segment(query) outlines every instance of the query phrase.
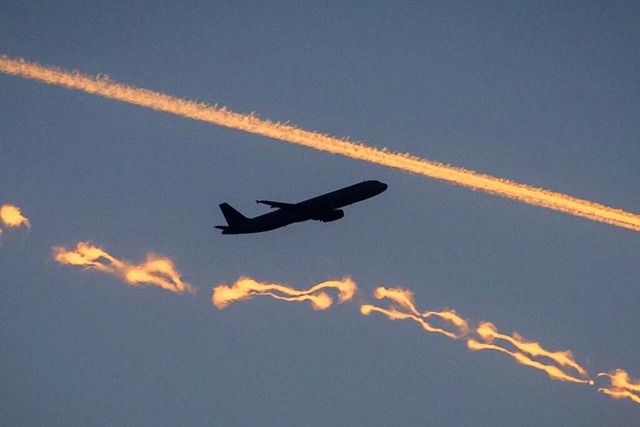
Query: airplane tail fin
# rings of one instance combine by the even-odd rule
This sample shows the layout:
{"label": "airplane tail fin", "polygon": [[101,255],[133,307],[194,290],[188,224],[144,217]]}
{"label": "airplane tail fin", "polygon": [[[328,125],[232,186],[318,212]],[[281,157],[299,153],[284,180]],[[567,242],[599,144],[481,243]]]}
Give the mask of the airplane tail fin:
{"label": "airplane tail fin", "polygon": [[219,205],[219,206],[229,226],[237,225],[247,220],[247,217],[246,217],[227,203],[223,203]]}

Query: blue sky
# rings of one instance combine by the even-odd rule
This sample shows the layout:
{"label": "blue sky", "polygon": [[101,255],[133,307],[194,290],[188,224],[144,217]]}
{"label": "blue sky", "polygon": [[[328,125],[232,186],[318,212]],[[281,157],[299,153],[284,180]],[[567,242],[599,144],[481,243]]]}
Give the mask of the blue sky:
{"label": "blue sky", "polygon": [[[600,395],[594,387],[558,382],[497,352],[469,352],[463,342],[425,333],[415,324],[359,315],[358,303],[371,300],[377,285],[412,289],[420,310],[451,308],[474,324],[487,319],[505,333],[518,332],[552,350],[570,350],[591,375],[619,367],[640,378],[637,310],[640,305],[637,233],[354,160],[3,74],[0,78],[0,202],[21,206],[33,228],[3,233],[0,249],[0,360],[0,418],[11,425],[99,425],[124,423],[154,425],[380,425],[397,424],[478,425],[634,425],[639,406]],[[45,64],[110,76],[116,81],[205,102],[331,134],[573,195],[638,213],[640,148],[639,7],[635,2],[491,2],[474,5],[464,2],[342,4],[233,2],[6,2],[0,4],[0,53]],[[265,212],[254,199],[297,201],[366,179],[377,179],[390,185],[385,194],[347,209],[345,219],[330,224],[304,223],[261,235],[222,236],[212,227],[224,221],[216,205],[225,200],[250,216]],[[52,246],[72,246],[90,240],[120,258],[141,263],[149,251],[169,256],[187,281],[201,288],[195,295],[176,295],[154,287],[133,288],[110,276],[57,264],[51,257]],[[211,304],[211,288],[244,275],[303,288],[349,274],[361,288],[356,301],[316,313],[307,305],[257,298],[218,310]]]}

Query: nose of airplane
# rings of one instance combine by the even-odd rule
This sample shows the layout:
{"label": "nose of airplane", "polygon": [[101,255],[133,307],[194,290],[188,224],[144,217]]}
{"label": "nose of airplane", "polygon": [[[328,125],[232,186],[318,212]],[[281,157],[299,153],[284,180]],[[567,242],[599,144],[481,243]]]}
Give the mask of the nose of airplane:
{"label": "nose of airplane", "polygon": [[388,187],[388,185],[379,181],[375,181],[377,189],[378,189],[379,193],[381,193],[385,191]]}

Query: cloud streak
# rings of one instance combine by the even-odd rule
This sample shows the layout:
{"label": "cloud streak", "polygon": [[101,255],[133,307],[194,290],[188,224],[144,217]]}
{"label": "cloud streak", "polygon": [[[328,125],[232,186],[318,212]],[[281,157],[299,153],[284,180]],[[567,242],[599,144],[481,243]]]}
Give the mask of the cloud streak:
{"label": "cloud streak", "polygon": [[268,137],[330,153],[337,154],[436,179],[529,204],[640,232],[640,215],[567,195],[452,166],[402,153],[396,153],[319,133],[304,130],[288,124],[276,123],[256,117],[252,114],[240,114],[221,108],[115,82],[106,77],[94,77],[53,67],[48,67],[20,59],[13,59],[3,54],[0,58],[0,72],[85,92],[201,121]]}
{"label": "cloud streak", "polygon": [[145,261],[139,264],[132,264],[126,261],[115,258],[103,249],[88,242],[79,242],[74,250],[61,247],[52,247],[53,257],[60,264],[83,267],[112,275],[133,286],[154,285],[175,293],[195,293],[195,288],[188,283],[183,281],[172,260],[168,258],[149,253]]}
{"label": "cloud streak", "polygon": [[[452,310],[420,312],[416,307],[412,292],[406,289],[379,287],[374,290],[374,297],[378,300],[387,300],[390,306],[386,308],[374,304],[364,303],[360,304],[360,314],[367,316],[377,312],[392,320],[412,320],[421,326],[424,331],[443,335],[449,338],[464,340],[468,349],[473,351],[492,350],[509,356],[519,364],[541,371],[554,380],[591,386],[595,386],[595,378],[606,377],[610,379],[610,386],[602,386],[597,390],[616,399],[628,399],[640,404],[640,381],[632,380],[626,371],[617,369],[611,373],[601,373],[593,377],[575,359],[574,355],[569,351],[549,351],[538,342],[525,340],[517,332],[510,335],[499,332],[495,325],[490,322],[483,321],[474,329],[469,328],[469,322]],[[314,310],[324,310],[332,306],[334,300],[325,292],[328,288],[337,290],[340,303],[352,300],[358,288],[357,284],[348,276],[341,280],[322,282],[306,290],[297,290],[285,284],[260,282],[248,277],[240,277],[232,286],[220,285],[214,287],[212,299],[214,305],[220,310],[233,303],[259,296],[267,296],[289,302],[310,302]]]}
{"label": "cloud streak", "polygon": [[602,373],[598,374],[598,377],[607,377],[610,379],[611,385],[607,387],[602,387],[597,390],[616,399],[629,399],[640,405],[640,380],[632,380],[627,372],[621,369],[617,369],[610,373]]}
{"label": "cloud streak", "polygon": [[[415,305],[412,292],[406,289],[378,287],[373,295],[377,300],[389,299],[392,305],[388,308],[365,303],[360,306],[361,314],[367,316],[373,313],[381,313],[391,320],[412,320],[417,323],[427,332],[440,334],[453,339],[464,339],[468,349],[473,351],[492,350],[510,356],[519,364],[542,371],[554,380],[594,386],[598,377],[607,377],[611,385],[599,387],[598,391],[616,399],[629,399],[640,405],[640,380],[633,380],[625,370],[617,369],[610,373],[600,373],[593,377],[577,362],[570,351],[549,351],[537,342],[524,340],[518,333],[507,335],[499,332],[495,325],[490,322],[483,321],[472,331],[468,326],[468,321],[461,317],[452,309],[439,312],[428,311],[420,313]],[[440,320],[445,326],[436,326],[426,321],[430,317]]]}
{"label": "cloud streak", "polygon": [[[464,337],[468,332],[468,325],[466,321],[457,315],[454,310],[448,310],[439,312],[431,311],[420,313],[415,306],[412,293],[408,290],[393,288],[378,287],[374,293],[374,297],[380,300],[386,298],[392,300],[392,306],[386,309],[381,307],[370,304],[365,304],[361,305],[360,310],[361,314],[366,315],[376,312],[386,315],[390,320],[400,320],[411,319],[421,325],[424,330],[431,333],[438,333],[454,339]],[[428,322],[429,317],[438,319],[448,327],[452,327],[453,331],[448,330],[444,327],[438,327]]]}
{"label": "cloud streak", "polygon": [[222,309],[235,302],[252,298],[256,296],[269,296],[276,299],[291,302],[310,302],[314,310],[324,310],[332,306],[333,300],[324,290],[335,289],[338,293],[338,299],[341,303],[351,300],[357,291],[357,285],[348,277],[338,281],[328,281],[320,283],[306,290],[297,290],[285,284],[260,282],[248,277],[240,277],[232,286],[219,285],[214,288],[212,298],[213,303],[218,309]]}
{"label": "cloud streak", "polygon": [[[571,351],[549,351],[543,348],[538,342],[526,341],[516,333],[511,336],[499,333],[496,327],[491,322],[481,322],[475,331],[483,342],[473,338],[468,338],[467,347],[471,350],[494,350],[511,356],[520,364],[541,370],[553,379],[563,381],[593,385],[593,380],[589,379],[586,370],[576,362]],[[495,344],[495,340],[502,340],[512,345],[516,350],[510,350],[503,346]],[[541,360],[546,360],[546,363]]]}

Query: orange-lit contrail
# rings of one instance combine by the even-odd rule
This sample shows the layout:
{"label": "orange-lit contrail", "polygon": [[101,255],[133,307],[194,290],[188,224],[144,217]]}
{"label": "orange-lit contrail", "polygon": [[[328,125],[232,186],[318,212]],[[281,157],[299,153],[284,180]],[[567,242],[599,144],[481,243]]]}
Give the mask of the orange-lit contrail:
{"label": "orange-lit contrail", "polygon": [[488,344],[479,342],[474,339],[468,339],[467,344],[468,348],[472,350],[495,350],[511,356],[520,364],[544,371],[546,373],[553,379],[564,381],[593,385],[593,381],[591,380],[580,378],[569,374],[557,366],[543,363],[535,360],[521,352],[510,351],[502,347],[492,344]]}
{"label": "orange-lit contrail", "polygon": [[605,376],[609,378],[611,382],[611,387],[602,387],[598,389],[601,392],[617,399],[621,399],[625,398],[630,399],[636,403],[640,404],[640,380],[632,380],[627,372],[621,369],[617,369],[611,373],[602,373],[598,374],[598,377]]}
{"label": "orange-lit contrail", "polygon": [[[574,359],[573,354],[569,351],[560,351],[552,352],[545,349],[537,342],[530,342],[524,341],[517,333],[512,336],[499,333],[494,325],[489,322],[481,322],[476,331],[477,335],[485,342],[483,343],[472,338],[468,340],[467,345],[470,350],[495,350],[512,356],[518,363],[544,371],[553,379],[586,384],[593,385],[593,380],[588,379],[588,373]],[[502,340],[506,341],[516,348],[515,352],[495,344],[493,340]],[[533,358],[543,357],[550,360],[553,364],[544,363]],[[577,372],[577,376],[565,370],[566,368],[570,368]]]}
{"label": "orange-lit contrail", "polygon": [[481,338],[487,343],[492,343],[497,339],[507,341],[519,350],[534,357],[545,357],[564,367],[569,367],[575,370],[582,376],[587,376],[586,372],[581,366],[576,363],[572,354],[570,351],[565,351],[551,352],[542,348],[537,342],[528,342],[524,340],[516,333],[511,336],[499,333],[495,325],[489,322],[481,322],[476,331]]}
{"label": "orange-lit contrail", "polygon": [[[415,305],[412,293],[404,289],[379,287],[375,290],[374,295],[376,299],[389,299],[392,303],[391,308],[384,308],[369,304],[363,304],[360,308],[361,314],[366,315],[376,312],[386,315],[390,320],[401,320],[410,319],[417,322],[428,332],[440,333],[450,338],[465,338],[467,346],[470,350],[493,350],[510,356],[520,364],[543,371],[551,378],[556,380],[594,386],[595,381],[582,366],[578,364],[570,351],[548,351],[537,342],[526,341],[516,333],[511,335],[501,334],[491,322],[481,322],[474,331],[469,331],[468,322],[451,310],[440,312],[430,312],[420,313]],[[626,371],[617,369],[611,373],[601,373],[596,377],[608,377],[612,384],[608,387],[600,387],[599,391],[614,398],[621,399],[626,398],[640,404],[640,381],[631,379]],[[430,316],[436,316],[455,327],[455,332],[429,325],[424,319]],[[512,349],[496,344],[499,340],[506,342]]]}
{"label": "orange-lit contrail", "polygon": [[81,91],[189,118],[261,135],[323,151],[390,167],[515,200],[636,231],[640,231],[640,215],[635,214],[571,196],[499,178],[401,153],[396,153],[310,131],[303,130],[287,124],[273,122],[258,118],[252,114],[240,114],[221,108],[115,82],[106,77],[94,77],[53,67],[47,67],[21,59],[13,59],[3,54],[0,58],[0,71],[5,73]]}
{"label": "orange-lit contrail", "polygon": [[234,302],[251,298],[258,295],[266,295],[281,300],[292,302],[297,302],[310,301],[314,310],[324,310],[328,308],[333,304],[333,300],[324,290],[332,288],[338,291],[338,298],[340,303],[351,300],[357,291],[357,286],[348,276],[338,281],[328,281],[320,283],[307,290],[297,290],[283,284],[259,282],[253,279],[245,277],[241,277],[231,286],[221,285],[214,287],[212,297],[213,303],[219,310]]}
{"label": "orange-lit contrail", "polygon": [[0,207],[0,221],[7,227],[15,228],[16,227],[24,226],[29,230],[31,226],[29,219],[23,215],[20,208],[16,206],[9,204],[5,204]]}
{"label": "orange-lit contrail", "polygon": [[[510,336],[499,333],[493,324],[486,322],[482,322],[475,331],[477,337],[467,337],[467,347],[472,350],[481,350],[492,349],[510,355],[521,364],[542,370],[554,379],[592,385],[593,381],[589,379],[587,373],[574,359],[569,351],[551,352],[545,349],[537,343],[524,341],[518,334]],[[436,332],[451,338],[460,338],[469,335],[468,322],[451,310],[439,312],[428,311],[422,314],[416,309],[411,292],[403,289],[378,287],[375,291],[374,295],[376,299],[388,298],[394,303],[391,308],[387,309],[368,304],[361,305],[360,311],[364,316],[374,312],[382,313],[392,320],[398,320],[411,319],[417,322],[428,332]],[[452,332],[428,324],[424,319],[431,316],[436,316],[454,326],[456,331]],[[494,343],[495,340],[504,340],[511,344],[518,351],[511,351]],[[551,360],[552,364],[544,363],[533,358],[542,357]],[[577,371],[577,376],[562,369],[567,367]]]}
{"label": "orange-lit contrail", "polygon": [[168,258],[148,253],[146,261],[140,264],[132,264],[114,257],[101,248],[86,242],[79,242],[75,249],[69,250],[62,247],[53,247],[53,258],[61,264],[81,266],[114,275],[132,286],[147,285],[155,285],[176,293],[190,293],[195,292],[195,288],[182,280],[172,260]]}
{"label": "orange-lit contrail", "polygon": [[[391,308],[387,309],[369,304],[365,304],[361,305],[360,310],[361,314],[368,315],[375,311],[385,315],[392,320],[398,320],[411,319],[420,324],[425,331],[435,333],[439,333],[451,338],[459,338],[465,336],[468,332],[468,325],[466,321],[460,317],[452,310],[439,312],[429,311],[423,313],[419,313],[415,306],[411,292],[403,289],[378,287],[375,291],[374,296],[378,299],[388,298],[394,303]],[[453,332],[432,325],[425,320],[431,317],[437,317],[454,327],[455,331]],[[404,309],[405,311],[400,310],[397,306]]]}

